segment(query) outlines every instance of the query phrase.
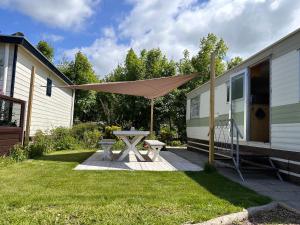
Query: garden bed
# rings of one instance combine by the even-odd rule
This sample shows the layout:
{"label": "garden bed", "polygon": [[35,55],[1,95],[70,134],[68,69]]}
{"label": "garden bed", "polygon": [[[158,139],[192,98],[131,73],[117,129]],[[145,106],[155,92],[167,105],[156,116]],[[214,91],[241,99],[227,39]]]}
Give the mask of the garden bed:
{"label": "garden bed", "polygon": [[298,214],[281,206],[277,206],[277,207],[271,210],[267,211],[262,211],[251,216],[246,220],[240,222],[236,222],[232,224],[235,225],[266,225],[270,224],[275,225],[282,225],[280,224],[289,225],[299,225],[300,223],[300,214]]}

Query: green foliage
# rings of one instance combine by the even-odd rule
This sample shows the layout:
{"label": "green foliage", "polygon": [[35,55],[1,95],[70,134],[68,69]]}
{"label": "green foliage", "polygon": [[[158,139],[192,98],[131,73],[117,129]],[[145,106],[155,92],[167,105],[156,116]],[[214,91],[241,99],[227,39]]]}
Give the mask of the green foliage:
{"label": "green foliage", "polygon": [[126,145],[125,144],[122,140],[117,140],[115,144],[113,145],[112,150],[123,150],[124,149]]}
{"label": "green foliage", "polygon": [[54,54],[54,50],[52,46],[48,43],[45,41],[39,41],[36,47],[37,47],[37,48],[48,60],[53,61]]}
{"label": "green foliage", "polygon": [[28,158],[29,158],[33,159],[41,156],[45,153],[43,152],[47,152],[47,150],[44,145],[43,145],[39,143],[34,143],[28,146]]}
{"label": "green foliage", "polygon": [[[94,83],[99,82],[99,80],[93,69],[92,65],[87,58],[81,51],[77,52],[73,61],[69,62],[65,59],[63,59],[64,61],[58,66],[61,71],[68,77],[69,77],[72,82],[76,84],[81,84]],[[75,94],[75,100],[74,119],[82,122],[91,121],[96,121],[98,118],[98,113],[99,115],[97,104],[97,95],[95,91],[77,90]]]}
{"label": "green foliage", "polygon": [[170,126],[164,125],[162,127],[161,125],[160,132],[160,139],[161,141],[166,143],[169,144],[175,137],[176,139],[176,131],[170,128]]}
{"label": "green foliage", "polygon": [[36,147],[34,148],[40,148],[42,152],[46,153],[52,151],[53,149],[53,141],[51,136],[39,130],[35,133],[34,139],[32,145]]}
{"label": "green foliage", "polygon": [[73,125],[72,129],[71,130],[72,136],[79,140],[83,140],[84,136],[84,134],[86,131],[90,131],[99,130],[99,132],[102,128],[101,126],[96,123],[88,122],[86,123],[81,123]]}
{"label": "green foliage", "polygon": [[180,140],[174,140],[170,142],[170,146],[182,146],[182,144]]}
{"label": "green foliage", "polygon": [[51,133],[52,138],[53,142],[53,146],[55,150],[63,150],[74,149],[77,147],[78,143],[76,139],[71,135],[71,131],[69,128],[59,127],[57,128],[52,130]]}
{"label": "green foliage", "polygon": [[27,159],[28,157],[28,153],[27,148],[25,148],[21,145],[19,144],[14,145],[10,150],[10,153],[9,154],[11,158],[17,162],[23,161]]}
{"label": "green foliage", "polygon": [[97,147],[99,141],[101,136],[101,132],[95,129],[94,130],[84,131],[83,136],[83,141],[86,147],[93,148]]}
{"label": "green foliage", "polygon": [[116,138],[115,137],[115,135],[113,135],[113,131],[117,131],[121,130],[121,127],[113,125],[111,126],[106,126],[105,129],[105,138],[112,139]]}
{"label": "green foliage", "polygon": [[240,57],[235,57],[233,58],[229,61],[227,61],[227,68],[228,70],[236,66],[242,62],[244,60]]}
{"label": "green foliage", "polygon": [[192,62],[193,66],[197,72],[199,72],[201,76],[196,80],[198,81],[194,83],[193,88],[205,82],[209,79],[211,54],[216,51],[216,76],[220,75],[225,72],[226,67],[224,62],[223,61],[226,55],[228,48],[226,44],[223,39],[219,38],[215,35],[211,33],[208,34],[208,35],[200,40],[200,48],[198,53],[196,56],[192,57]]}
{"label": "green foliage", "polygon": [[157,140],[157,138],[154,132],[152,133],[150,133],[147,137],[148,140]]}

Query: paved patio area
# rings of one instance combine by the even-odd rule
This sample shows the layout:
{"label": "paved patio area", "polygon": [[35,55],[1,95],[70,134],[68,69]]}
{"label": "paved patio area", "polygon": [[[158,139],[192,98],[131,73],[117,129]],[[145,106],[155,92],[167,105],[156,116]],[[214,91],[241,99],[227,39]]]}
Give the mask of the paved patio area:
{"label": "paved patio area", "polygon": [[[275,177],[270,176],[261,174],[247,175],[245,177],[245,182],[242,182],[238,176],[235,170],[221,167],[222,168],[217,168],[219,172],[226,177],[263,195],[268,196],[274,200],[282,202],[300,211],[300,186],[287,182],[282,182]],[[204,165],[207,161],[207,156],[204,154],[194,152],[185,150],[180,150],[171,150],[171,152],[175,153],[180,156],[204,168]]]}
{"label": "paved patio area", "polygon": [[[164,151],[160,153],[160,158],[158,161],[152,162],[150,158],[145,155],[148,151],[141,151],[141,152],[146,160],[145,162],[142,162],[137,159],[134,154],[131,154],[121,162],[117,161],[101,161],[101,155],[103,152],[99,150],[82,163],[75,167],[74,170],[132,170],[155,171],[202,171],[203,167],[199,165],[193,163],[173,153],[168,151]],[[114,154],[116,158],[118,152]]]}

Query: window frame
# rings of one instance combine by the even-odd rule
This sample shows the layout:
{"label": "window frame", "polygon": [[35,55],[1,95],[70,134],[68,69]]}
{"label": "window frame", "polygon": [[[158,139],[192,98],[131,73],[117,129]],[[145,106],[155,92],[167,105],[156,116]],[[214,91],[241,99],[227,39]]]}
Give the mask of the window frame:
{"label": "window frame", "polygon": [[47,78],[46,92],[46,96],[51,97],[52,95],[52,87],[53,81],[49,78]]}
{"label": "window frame", "polygon": [[[190,104],[190,117],[191,119],[195,118],[199,118],[200,116],[200,95],[198,95],[196,96],[192,98],[191,97]],[[194,115],[193,112],[193,106],[195,106],[195,104],[193,104],[195,101],[195,99],[198,107],[198,111],[197,115]]]}
{"label": "window frame", "polygon": [[[235,76],[231,78],[231,85],[230,83],[231,87],[230,94],[231,101],[235,101],[244,99],[245,95],[245,80],[244,73],[239,73],[241,74],[235,75]],[[237,98],[234,98],[234,93],[233,95],[234,87],[233,83],[238,80],[241,79],[242,79],[242,96]]]}

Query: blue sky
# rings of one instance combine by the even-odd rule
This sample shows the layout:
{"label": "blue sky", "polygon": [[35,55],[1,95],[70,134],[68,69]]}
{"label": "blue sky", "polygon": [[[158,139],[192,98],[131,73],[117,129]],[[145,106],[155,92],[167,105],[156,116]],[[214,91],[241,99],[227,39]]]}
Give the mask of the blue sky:
{"label": "blue sky", "polygon": [[[129,12],[132,7],[133,6],[124,1],[116,0],[104,0],[96,5],[93,15],[78,29],[61,29],[52,25],[48,25],[27,15],[10,7],[0,8],[0,32],[3,34],[11,34],[17,31],[23,32],[29,41],[34,44],[43,39],[46,39],[55,47],[56,51],[62,51],[66,49],[71,49],[80,46],[91,45],[95,39],[99,37],[99,35],[104,27],[117,27],[119,21]],[[126,38],[125,40],[120,40],[120,42],[126,42]]]}
{"label": "blue sky", "polygon": [[229,47],[228,57],[241,56],[245,58],[258,51],[296,29],[300,27],[300,1],[285,0],[212,0],[203,2],[199,0],[62,0],[0,0],[0,30],[2,34],[11,34],[17,31],[23,32],[28,40],[34,44],[43,39],[49,41],[55,48],[56,63],[64,56],[71,59],[79,49],[86,54],[93,64],[96,72],[101,77],[112,71],[118,64],[122,63],[127,52],[131,47],[138,52],[143,49],[160,48],[170,59],[179,60],[184,49],[188,49],[192,55],[196,53],[199,47],[199,40],[210,32],[214,33],[218,36],[223,38]]}

